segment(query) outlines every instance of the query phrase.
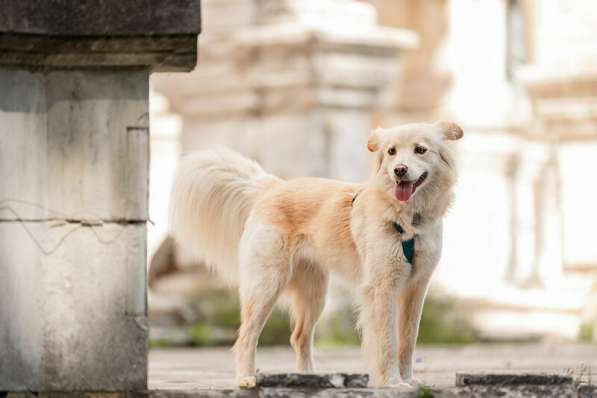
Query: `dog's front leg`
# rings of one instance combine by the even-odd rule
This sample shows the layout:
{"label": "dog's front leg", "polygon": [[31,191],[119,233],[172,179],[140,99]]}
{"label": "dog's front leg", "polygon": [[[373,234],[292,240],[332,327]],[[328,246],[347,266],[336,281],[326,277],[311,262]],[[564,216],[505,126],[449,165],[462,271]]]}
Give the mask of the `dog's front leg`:
{"label": "dog's front leg", "polygon": [[417,275],[417,278],[412,281],[407,282],[401,292],[398,303],[398,356],[400,373],[403,381],[407,383],[413,383],[413,354],[417,339],[423,305],[426,294],[429,281],[431,275]]}
{"label": "dog's front leg", "polygon": [[393,264],[388,264],[380,266],[371,264],[367,270],[367,276],[364,283],[361,287],[362,305],[359,324],[362,330],[362,345],[364,356],[368,363],[371,376],[371,382],[373,386],[401,385],[402,381],[399,373],[396,352],[396,304],[401,275],[399,268]]}
{"label": "dog's front leg", "polygon": [[415,265],[411,274],[405,281],[403,288],[400,292],[398,304],[398,356],[400,373],[404,382],[411,384],[417,384],[413,379],[413,355],[417,339],[423,306],[431,276],[438,263],[441,253],[442,231],[442,224],[439,222],[428,227],[425,233],[421,234],[418,239]]}

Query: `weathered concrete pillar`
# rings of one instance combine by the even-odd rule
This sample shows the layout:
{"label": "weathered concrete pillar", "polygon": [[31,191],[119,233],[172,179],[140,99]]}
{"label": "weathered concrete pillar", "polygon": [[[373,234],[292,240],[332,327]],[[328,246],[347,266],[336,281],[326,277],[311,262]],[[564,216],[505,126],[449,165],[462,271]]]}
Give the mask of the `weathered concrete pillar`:
{"label": "weathered concrete pillar", "polygon": [[97,391],[142,390],[147,388],[146,243],[149,150],[148,81],[151,71],[192,69],[196,59],[196,39],[200,22],[198,0],[182,0],[166,4],[156,0],[139,3],[111,0],[87,4],[65,0],[42,2],[26,0],[4,4],[0,19],[0,289],[0,391]]}

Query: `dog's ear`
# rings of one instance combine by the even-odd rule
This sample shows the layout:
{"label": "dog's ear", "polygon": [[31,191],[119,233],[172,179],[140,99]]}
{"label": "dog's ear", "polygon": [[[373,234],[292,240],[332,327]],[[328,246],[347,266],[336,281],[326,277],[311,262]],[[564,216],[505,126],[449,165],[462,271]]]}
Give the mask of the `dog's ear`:
{"label": "dog's ear", "polygon": [[457,140],[463,137],[463,131],[461,127],[456,124],[452,122],[437,122],[433,125],[438,128],[442,138],[446,140]]}
{"label": "dog's ear", "polygon": [[381,137],[382,129],[378,128],[373,130],[369,133],[367,147],[370,152],[375,152],[379,150],[381,146]]}

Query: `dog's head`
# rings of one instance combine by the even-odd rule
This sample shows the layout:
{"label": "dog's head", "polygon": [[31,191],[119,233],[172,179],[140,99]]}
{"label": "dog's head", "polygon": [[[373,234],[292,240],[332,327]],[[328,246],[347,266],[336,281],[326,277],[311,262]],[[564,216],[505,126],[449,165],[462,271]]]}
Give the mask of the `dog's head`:
{"label": "dog's head", "polygon": [[368,139],[368,150],[376,153],[375,172],[373,176],[373,181],[392,199],[403,205],[417,197],[449,190],[455,181],[456,172],[452,155],[446,141],[457,140],[463,136],[463,130],[455,123],[440,122],[432,124],[408,124],[392,128],[384,129],[379,128],[371,132]]}

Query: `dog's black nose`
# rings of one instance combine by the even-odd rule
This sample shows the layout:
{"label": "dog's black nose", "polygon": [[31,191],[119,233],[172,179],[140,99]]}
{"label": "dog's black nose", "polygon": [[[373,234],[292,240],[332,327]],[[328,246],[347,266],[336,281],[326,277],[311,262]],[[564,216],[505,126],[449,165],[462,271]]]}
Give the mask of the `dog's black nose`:
{"label": "dog's black nose", "polygon": [[401,178],[405,176],[408,170],[408,168],[406,165],[400,164],[394,168],[394,172],[397,177]]}

